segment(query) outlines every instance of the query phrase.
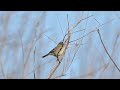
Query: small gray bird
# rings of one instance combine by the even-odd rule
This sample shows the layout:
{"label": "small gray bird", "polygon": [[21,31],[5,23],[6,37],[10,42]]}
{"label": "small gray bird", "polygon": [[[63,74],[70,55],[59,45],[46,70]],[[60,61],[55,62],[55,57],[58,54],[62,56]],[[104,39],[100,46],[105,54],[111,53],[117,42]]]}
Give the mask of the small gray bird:
{"label": "small gray bird", "polygon": [[58,56],[59,56],[64,52],[65,48],[63,47],[64,45],[63,41],[62,43],[61,41],[58,45],[47,54],[41,57],[43,58],[49,55],[52,55],[58,58]]}

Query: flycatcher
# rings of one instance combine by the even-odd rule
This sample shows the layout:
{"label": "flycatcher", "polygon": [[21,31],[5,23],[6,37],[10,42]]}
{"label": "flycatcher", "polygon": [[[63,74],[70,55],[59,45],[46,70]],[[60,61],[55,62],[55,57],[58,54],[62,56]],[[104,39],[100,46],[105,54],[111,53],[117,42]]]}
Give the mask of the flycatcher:
{"label": "flycatcher", "polygon": [[61,41],[58,45],[47,54],[41,57],[43,58],[49,55],[53,55],[53,56],[57,57],[58,60],[58,56],[62,55],[63,51],[64,53],[65,48],[64,47],[64,43],[62,42]]}

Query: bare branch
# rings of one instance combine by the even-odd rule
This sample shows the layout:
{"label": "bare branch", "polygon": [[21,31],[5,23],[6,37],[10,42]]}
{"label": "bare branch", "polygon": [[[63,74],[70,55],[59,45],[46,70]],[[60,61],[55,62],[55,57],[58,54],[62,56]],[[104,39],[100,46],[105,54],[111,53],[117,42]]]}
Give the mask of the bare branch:
{"label": "bare branch", "polygon": [[[69,17],[67,13],[67,23],[68,23],[68,28],[67,29],[69,31]],[[67,34],[64,35],[64,37],[63,37],[63,42],[65,39],[67,35]],[[66,33],[68,33],[66,32]]]}
{"label": "bare branch", "polygon": [[66,74],[62,74],[62,75],[52,78],[54,79],[58,79],[64,76],[66,76]]}
{"label": "bare branch", "polygon": [[57,45],[57,42],[53,40],[53,39],[48,36],[44,34],[44,35],[48,37],[48,39],[49,39]]}
{"label": "bare branch", "polygon": [[[25,77],[26,77],[35,71],[40,67],[48,63],[51,63],[49,62],[51,61],[47,62],[41,65],[39,65],[32,70],[32,71],[25,75]],[[35,64],[35,66],[36,66],[36,65]]]}
{"label": "bare branch", "polygon": [[73,77],[70,79],[81,78],[91,76],[92,76],[97,73],[101,70],[105,68],[106,68],[106,67],[109,63],[109,62],[103,65],[99,68],[96,70],[91,71],[86,74],[74,77]]}
{"label": "bare branch", "polygon": [[[36,48],[35,46],[34,55],[34,69],[35,67],[35,58]],[[36,72],[35,71],[37,70],[34,70],[34,79],[36,79]]]}
{"label": "bare branch", "polygon": [[85,37],[90,34],[98,30],[94,30],[81,37],[75,40],[69,42],[69,43],[82,39],[84,37]]}
{"label": "bare branch", "polygon": [[31,44],[30,49],[27,56],[26,61],[24,65],[24,68],[26,68],[26,66],[29,60],[30,56],[31,53],[34,47],[40,38],[41,38],[42,34],[43,34],[46,32],[42,32],[37,39],[36,39],[32,41],[32,46]]}
{"label": "bare branch", "polygon": [[71,28],[69,29],[71,30],[78,26],[78,25],[80,22],[93,16],[92,14],[91,16],[89,16],[80,20]]}
{"label": "bare branch", "polygon": [[24,49],[23,45],[22,36],[21,37],[19,30],[18,33],[19,35],[22,48],[22,52],[23,62],[23,73],[22,78],[24,78]]}
{"label": "bare branch", "polygon": [[97,31],[98,28],[110,22],[114,20],[114,19],[108,21],[100,25],[100,23],[94,18],[99,24],[99,25],[100,26],[96,27],[96,29],[92,31],[81,37],[75,40],[68,42],[70,43],[78,40],[83,38],[84,37],[85,37],[93,32]]}
{"label": "bare branch", "polygon": [[110,55],[105,46],[103,42],[100,34],[99,29],[97,31],[100,38],[100,40],[103,46],[105,51],[109,57],[110,59],[118,70],[120,73],[120,70]]}
{"label": "bare branch", "polygon": [[[63,47],[65,48],[64,53],[58,59],[55,63],[48,76],[48,79],[51,79],[51,78],[61,63],[62,61],[69,43],[70,40],[70,36],[71,36],[70,30],[68,29],[68,35],[67,38],[65,39]],[[67,16],[68,17],[68,16]],[[69,27],[68,28],[69,28]],[[63,40],[64,40],[64,39]]]}
{"label": "bare branch", "polygon": [[64,33],[61,25],[59,19],[57,15],[56,14],[58,22],[63,35],[64,35]]}
{"label": "bare branch", "polygon": [[2,60],[0,60],[0,63],[2,75],[5,79],[6,78],[5,75],[3,67]]}
{"label": "bare branch", "polygon": [[114,20],[116,19],[112,19],[104,23],[97,27],[98,28]]}

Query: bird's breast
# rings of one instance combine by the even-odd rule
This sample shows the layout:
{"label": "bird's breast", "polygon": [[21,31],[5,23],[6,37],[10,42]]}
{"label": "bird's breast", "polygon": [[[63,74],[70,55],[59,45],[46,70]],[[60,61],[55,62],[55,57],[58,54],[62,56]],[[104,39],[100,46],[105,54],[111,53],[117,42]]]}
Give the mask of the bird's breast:
{"label": "bird's breast", "polygon": [[65,49],[65,47],[62,47],[62,48],[58,54],[58,55],[62,55]]}

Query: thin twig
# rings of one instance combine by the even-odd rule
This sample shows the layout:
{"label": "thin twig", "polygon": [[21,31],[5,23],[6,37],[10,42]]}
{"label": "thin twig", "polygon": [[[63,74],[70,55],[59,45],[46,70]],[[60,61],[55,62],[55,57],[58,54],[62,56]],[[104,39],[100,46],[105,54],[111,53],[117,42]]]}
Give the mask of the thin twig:
{"label": "thin twig", "polygon": [[[69,32],[69,17],[67,13],[67,21],[68,25],[67,29]],[[64,36],[62,41],[64,41],[66,36],[67,36],[68,33],[66,31],[66,34]]]}
{"label": "thin twig", "polygon": [[105,51],[109,57],[110,59],[118,70],[120,73],[120,70],[110,55],[105,46],[102,39],[100,34],[99,29],[97,31],[100,38],[100,40],[103,46]]}
{"label": "thin twig", "polygon": [[46,64],[52,62],[50,61],[41,65],[36,66],[35,64],[36,67],[32,70],[32,71],[25,75],[25,77],[26,77],[32,73],[40,67],[45,65]]}
{"label": "thin twig", "polygon": [[5,79],[6,78],[5,75],[3,67],[2,60],[0,58],[0,63],[2,75]]}
{"label": "thin twig", "polygon": [[[116,49],[115,50],[116,46],[119,36],[118,37],[118,34],[116,38],[113,46],[114,46],[112,52],[111,57],[112,57]],[[106,65],[105,69],[102,71],[106,71],[105,70],[108,66],[109,64],[108,62],[108,65]],[[110,62],[110,61],[109,60],[109,62]]]}
{"label": "thin twig", "polygon": [[77,32],[84,31],[85,31],[85,29],[81,29],[83,30],[77,30],[77,31],[70,33],[73,34]]}
{"label": "thin twig", "polygon": [[62,75],[55,77],[52,79],[57,79],[61,77],[68,75],[66,74],[62,74]]}
{"label": "thin twig", "polygon": [[[36,48],[35,46],[34,55],[34,69],[35,67],[35,55],[36,51],[35,53],[36,49]],[[34,79],[36,79],[36,74],[35,71],[37,70],[34,70]]]}
{"label": "thin twig", "polygon": [[[70,64],[69,65],[66,71],[67,72],[70,67],[71,66],[74,59],[78,51],[79,51],[80,45],[79,45],[77,49],[76,47],[75,53]],[[84,34],[87,26],[87,22],[86,21],[85,29],[83,34]],[[82,35],[84,36],[80,38],[82,39],[81,42],[82,44],[83,37],[86,35]],[[88,17],[87,15],[88,18],[92,16],[90,16]],[[69,41],[69,43],[70,43],[70,42]]]}
{"label": "thin twig", "polygon": [[31,44],[30,49],[27,56],[24,66],[25,69],[26,67],[26,66],[29,60],[30,56],[31,53],[34,47],[40,38],[41,38],[42,34],[44,34],[46,32],[42,32],[37,39],[36,39],[32,41],[32,46]]}
{"label": "thin twig", "polygon": [[[84,31],[85,31],[85,29],[81,30],[78,30],[74,32],[70,33],[73,34],[77,32]],[[69,34],[65,34],[64,38],[68,35]],[[64,41],[64,39],[62,40]]]}
{"label": "thin twig", "polygon": [[100,25],[100,23],[94,18],[99,24],[99,25],[100,26],[96,27],[96,29],[92,31],[81,37],[75,40],[68,42],[70,43],[78,40],[83,38],[84,37],[85,37],[91,33],[97,31],[98,28],[110,22],[114,20],[114,19],[108,21]]}
{"label": "thin twig", "polygon": [[24,50],[23,45],[22,38],[20,34],[20,33],[19,31],[20,42],[21,40],[22,49],[23,59],[23,63],[24,61]]}
{"label": "thin twig", "polygon": [[98,30],[94,30],[92,31],[91,31],[85,35],[75,40],[69,42],[69,43],[82,39],[84,37],[85,37],[90,34]]}
{"label": "thin twig", "polygon": [[71,30],[78,26],[78,25],[80,22],[93,16],[92,14],[91,16],[89,16],[80,20],[71,28],[69,29]]}
{"label": "thin twig", "polygon": [[97,27],[98,28],[114,20],[116,19],[112,19],[104,23]]}
{"label": "thin twig", "polygon": [[[98,26],[101,26],[100,22],[95,18],[94,17],[95,21],[100,25]],[[109,62],[105,67],[103,71],[105,71],[106,67],[107,68],[109,64]],[[105,23],[111,22],[113,20],[115,19],[113,19],[107,22]],[[102,24],[103,25],[106,23]],[[97,30],[98,30],[98,29],[97,28]],[[113,53],[113,52],[112,51],[112,53]]]}
{"label": "thin twig", "polygon": [[22,78],[24,78],[24,49],[23,45],[22,36],[21,37],[19,30],[18,33],[19,35],[22,48],[22,52],[23,62],[23,73]]}
{"label": "thin twig", "polygon": [[107,64],[108,66],[109,63],[110,62],[107,63],[103,65],[99,68],[97,70],[91,71],[86,74],[81,75],[79,76],[73,77],[70,79],[80,78],[87,77],[93,75],[97,73],[101,70],[105,68]]}
{"label": "thin twig", "polygon": [[95,20],[95,22],[96,20],[99,25],[100,25],[100,24],[96,18],[94,18]]}
{"label": "thin twig", "polygon": [[[74,59],[80,47],[80,43],[78,47],[78,48],[75,49],[75,53],[71,61],[71,62],[67,68],[66,71],[67,72],[70,67],[71,66]],[[82,36],[81,39],[83,38]]]}
{"label": "thin twig", "polygon": [[57,15],[57,19],[61,30],[63,35],[64,35],[64,33],[60,22],[58,17]]}
{"label": "thin twig", "polygon": [[49,38],[47,39],[49,39],[57,45],[57,42],[56,42],[48,36],[47,35],[43,34],[47,37]]}
{"label": "thin twig", "polygon": [[67,13],[67,17],[68,27],[68,31],[69,29],[69,17]]}
{"label": "thin twig", "polygon": [[[35,39],[32,42],[31,46],[30,46],[30,49],[26,58],[25,62],[24,67],[26,69],[26,67],[29,60],[30,60],[30,55],[35,45],[36,45],[37,42],[40,38],[46,31],[43,31],[44,32],[38,33],[39,35],[37,38],[35,37]],[[42,16],[38,17],[38,19],[36,20],[35,27],[34,27],[35,31],[38,31],[39,25],[42,25],[42,26],[40,26],[41,27],[44,25],[43,23],[46,16],[46,12],[43,12]],[[40,21],[39,19],[41,19]],[[42,17],[40,18],[40,17]]]}

